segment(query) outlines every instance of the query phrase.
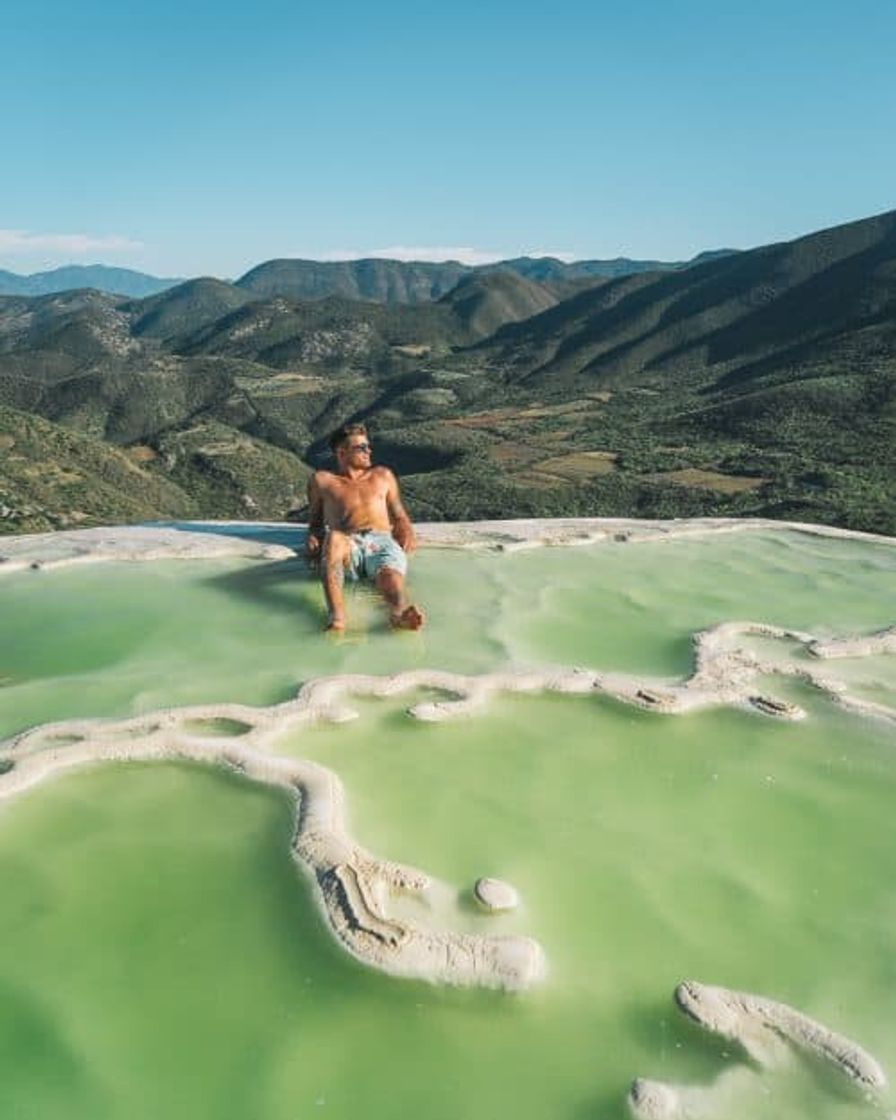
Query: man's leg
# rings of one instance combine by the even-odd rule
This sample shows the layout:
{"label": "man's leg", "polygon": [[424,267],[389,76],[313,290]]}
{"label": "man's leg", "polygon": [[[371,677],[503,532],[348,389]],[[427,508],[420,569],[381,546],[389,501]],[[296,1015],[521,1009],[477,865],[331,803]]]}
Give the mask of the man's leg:
{"label": "man's leg", "polygon": [[381,567],[374,578],[375,585],[387,605],[391,625],[397,629],[418,630],[424,625],[424,615],[416,605],[406,603],[403,575],[390,567]]}
{"label": "man's leg", "polygon": [[328,531],[324,545],[321,572],[323,586],[328,612],[328,623],[326,629],[330,631],[343,631],[345,627],[345,616],[343,590],[345,571],[351,552],[351,540],[349,536],[339,531]]}

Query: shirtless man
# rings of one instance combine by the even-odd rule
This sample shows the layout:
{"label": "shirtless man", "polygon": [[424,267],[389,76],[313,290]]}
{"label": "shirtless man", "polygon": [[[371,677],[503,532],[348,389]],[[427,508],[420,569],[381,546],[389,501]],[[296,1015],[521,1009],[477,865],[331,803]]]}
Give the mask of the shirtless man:
{"label": "shirtless man", "polygon": [[401,502],[397,480],[389,468],[371,465],[371,447],[365,427],[360,424],[346,424],[334,432],[329,441],[337,462],[337,472],[317,470],[307,486],[310,511],[306,552],[310,560],[321,562],[322,581],[328,609],[328,631],[340,632],[345,629],[343,586],[345,572],[349,571],[354,578],[366,577],[372,580],[387,606],[391,625],[398,629],[417,630],[423,625],[424,617],[420,609],[406,601],[404,582],[408,555],[416,549],[416,540],[412,524]]}

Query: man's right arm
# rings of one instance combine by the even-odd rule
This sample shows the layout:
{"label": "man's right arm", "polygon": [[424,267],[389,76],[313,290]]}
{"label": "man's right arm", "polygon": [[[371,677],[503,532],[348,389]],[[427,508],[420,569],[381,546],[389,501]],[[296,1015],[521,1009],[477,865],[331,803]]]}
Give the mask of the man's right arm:
{"label": "man's right arm", "polygon": [[405,552],[411,554],[416,548],[416,536],[410,519],[401,500],[398,483],[394,474],[387,469],[386,473],[387,481],[385,499],[391,526],[392,536]]}
{"label": "man's right arm", "polygon": [[309,480],[307,492],[309,511],[309,525],[305,548],[308,558],[316,559],[320,554],[325,534],[323,497],[317,471]]}

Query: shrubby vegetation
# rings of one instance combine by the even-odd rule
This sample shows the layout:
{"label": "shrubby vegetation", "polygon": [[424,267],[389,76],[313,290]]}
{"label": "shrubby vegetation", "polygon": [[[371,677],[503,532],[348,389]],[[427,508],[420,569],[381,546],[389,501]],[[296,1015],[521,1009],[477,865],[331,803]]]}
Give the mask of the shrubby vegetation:
{"label": "shrubby vegetation", "polygon": [[[823,522],[896,535],[896,213],[780,245],[711,260],[678,271],[629,275],[567,290],[537,276],[483,271],[433,302],[401,306],[339,298],[305,302],[276,289],[277,277],[296,279],[282,261],[259,277],[260,289],[197,280],[143,300],[124,300],[94,292],[0,299],[0,531],[181,516],[281,518],[304,489],[309,470],[326,463],[326,434],[345,419],[368,422],[378,460],[398,470],[412,514],[420,520],[552,516],[763,516]],[[379,270],[375,282],[389,291],[388,271]],[[414,272],[421,293],[432,276]]]}

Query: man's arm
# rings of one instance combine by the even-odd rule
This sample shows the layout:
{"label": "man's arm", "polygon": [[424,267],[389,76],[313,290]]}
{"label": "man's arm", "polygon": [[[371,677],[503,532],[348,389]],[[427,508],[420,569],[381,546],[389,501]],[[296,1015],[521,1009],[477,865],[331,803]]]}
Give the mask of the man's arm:
{"label": "man's arm", "polygon": [[310,558],[315,559],[319,557],[325,532],[324,519],[324,503],[316,471],[309,480],[307,491],[309,514],[309,524],[305,547],[306,555]]}
{"label": "man's arm", "polygon": [[406,553],[411,554],[417,547],[416,536],[410,519],[401,501],[398,483],[394,474],[389,470],[386,497],[387,510],[389,515],[393,537]]}

